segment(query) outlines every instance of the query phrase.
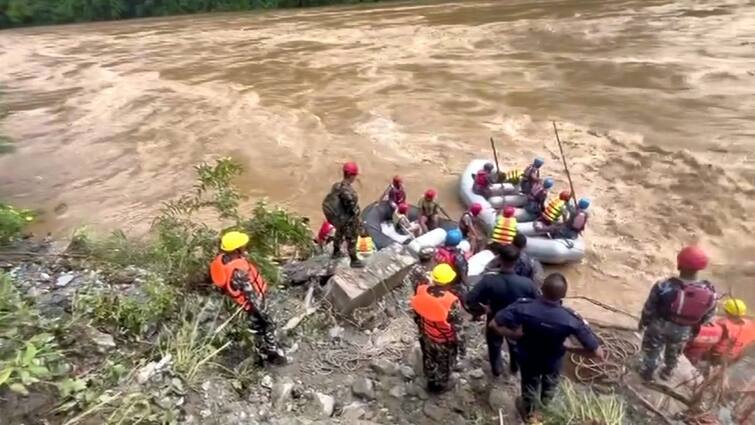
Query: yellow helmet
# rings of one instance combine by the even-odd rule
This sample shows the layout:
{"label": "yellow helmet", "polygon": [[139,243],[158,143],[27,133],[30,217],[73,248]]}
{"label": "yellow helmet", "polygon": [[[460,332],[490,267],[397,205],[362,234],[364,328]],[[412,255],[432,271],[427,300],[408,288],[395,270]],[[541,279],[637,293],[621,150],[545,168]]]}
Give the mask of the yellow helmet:
{"label": "yellow helmet", "polygon": [[735,298],[730,298],[725,301],[723,308],[725,312],[733,316],[740,317],[745,315],[747,308],[745,303],[743,300]]}
{"label": "yellow helmet", "polygon": [[445,263],[443,263],[435,266],[432,271],[431,276],[434,282],[440,285],[447,285],[454,281],[457,275],[456,273],[450,265]]}
{"label": "yellow helmet", "polygon": [[221,243],[221,250],[227,252],[232,252],[247,245],[249,241],[249,236],[244,233],[236,231],[230,231],[222,236]]}

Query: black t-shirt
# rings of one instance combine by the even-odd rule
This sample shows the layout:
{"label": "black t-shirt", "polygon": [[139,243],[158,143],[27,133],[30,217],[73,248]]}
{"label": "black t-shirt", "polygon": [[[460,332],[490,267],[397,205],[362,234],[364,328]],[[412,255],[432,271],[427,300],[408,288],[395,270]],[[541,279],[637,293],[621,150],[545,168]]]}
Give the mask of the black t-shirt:
{"label": "black t-shirt", "polygon": [[537,294],[536,286],[533,280],[522,276],[517,275],[512,272],[503,272],[484,275],[482,278],[467,295],[466,300],[466,304],[471,312],[481,312],[481,304],[487,305],[492,309],[489,318],[494,317],[497,312],[504,309],[516,301],[522,298],[535,298]]}

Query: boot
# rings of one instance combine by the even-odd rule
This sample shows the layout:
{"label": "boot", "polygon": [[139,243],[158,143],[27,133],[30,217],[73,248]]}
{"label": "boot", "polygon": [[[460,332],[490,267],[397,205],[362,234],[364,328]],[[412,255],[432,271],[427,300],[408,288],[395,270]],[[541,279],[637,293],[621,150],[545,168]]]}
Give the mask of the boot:
{"label": "boot", "polygon": [[333,259],[339,259],[344,257],[345,256],[341,249],[341,248],[334,246],[333,251],[331,257]]}
{"label": "boot", "polygon": [[269,350],[266,354],[266,361],[273,365],[277,365],[278,366],[287,364],[287,359],[284,353],[279,349],[277,350]]}
{"label": "boot", "polygon": [[353,268],[361,268],[365,267],[364,263],[355,255],[351,255],[350,258],[350,267]]}
{"label": "boot", "polygon": [[640,376],[644,382],[645,382],[649,383],[654,381],[654,373],[652,370],[646,369],[642,369],[640,372]]}
{"label": "boot", "polygon": [[673,373],[673,369],[667,368],[669,367],[664,367],[659,374],[659,378],[664,381],[666,381],[671,378],[671,377]]}

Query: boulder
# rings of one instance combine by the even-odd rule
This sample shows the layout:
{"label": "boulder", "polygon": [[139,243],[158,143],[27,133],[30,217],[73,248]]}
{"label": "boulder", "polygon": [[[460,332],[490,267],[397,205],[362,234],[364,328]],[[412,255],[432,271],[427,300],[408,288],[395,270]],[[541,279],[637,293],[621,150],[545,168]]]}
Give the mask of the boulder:
{"label": "boulder", "polygon": [[342,410],[341,416],[345,423],[353,423],[363,417],[366,413],[366,408],[364,404],[359,402],[353,402],[348,405],[344,406]]}
{"label": "boulder", "polygon": [[370,305],[381,299],[388,292],[401,284],[404,277],[410,266],[417,261],[403,245],[392,245],[373,254],[368,265],[363,269],[341,268],[328,280],[331,287],[328,297],[330,302],[340,314],[349,314],[356,308]]}
{"label": "boulder", "polygon": [[375,399],[375,393],[374,386],[373,382],[369,379],[364,377],[357,377],[352,386],[352,391],[354,395],[363,399],[370,400]]}
{"label": "boulder", "polygon": [[275,383],[272,388],[271,393],[271,399],[273,406],[280,409],[291,399],[294,387],[294,383],[288,378],[283,378],[283,379]]}
{"label": "boulder", "polygon": [[333,415],[335,404],[335,400],[332,396],[320,393],[316,393],[315,396],[316,405],[319,407],[320,413],[322,417],[329,417]]}
{"label": "boulder", "polygon": [[397,375],[399,371],[399,367],[396,363],[386,359],[381,358],[373,361],[370,365],[371,369],[377,373],[383,375],[392,376]]}

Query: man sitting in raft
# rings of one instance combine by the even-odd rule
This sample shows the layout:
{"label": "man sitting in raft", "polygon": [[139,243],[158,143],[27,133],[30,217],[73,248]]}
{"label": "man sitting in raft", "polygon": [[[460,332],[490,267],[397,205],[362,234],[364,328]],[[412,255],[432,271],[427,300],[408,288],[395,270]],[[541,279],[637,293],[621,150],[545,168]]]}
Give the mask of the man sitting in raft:
{"label": "man sitting in raft", "polygon": [[543,213],[550,188],[554,186],[554,181],[552,177],[547,177],[541,182],[535,183],[527,197],[528,199],[524,209],[531,214],[538,216]]}
{"label": "man sitting in raft", "polygon": [[381,201],[386,201],[390,202],[391,206],[394,210],[401,204],[406,203],[406,193],[400,176],[397,175],[393,177],[392,182],[386,189],[381,197]]}
{"label": "man sitting in raft", "polygon": [[494,164],[487,162],[474,176],[474,183],[472,189],[474,193],[487,198],[494,196],[500,196],[506,194],[506,190],[501,183],[517,184],[522,176],[521,170],[513,170],[503,173],[494,171]]}
{"label": "man sitting in raft", "polygon": [[567,203],[571,197],[571,193],[567,190],[560,193],[558,198],[552,199],[546,206],[542,213],[534,223],[534,229],[540,234],[548,233],[565,220],[566,214]]}
{"label": "man sitting in raft", "polygon": [[535,184],[540,182],[540,169],[544,163],[544,160],[541,158],[535,158],[532,164],[526,167],[521,177],[520,186],[521,191],[525,194],[529,194]]}
{"label": "man sitting in raft", "polygon": [[580,236],[586,227],[589,217],[588,209],[590,205],[590,200],[586,198],[581,198],[577,204],[577,208],[572,212],[570,212],[564,223],[559,224],[553,232],[551,233],[554,238],[575,239]]}
{"label": "man sitting in raft", "polygon": [[408,217],[409,205],[405,203],[401,203],[394,211],[393,216],[393,223],[397,232],[404,235],[411,235],[416,237],[422,234],[419,223],[411,222]]}
{"label": "man sitting in raft", "polygon": [[428,189],[425,193],[423,198],[419,201],[420,217],[419,221],[421,228],[423,234],[438,227],[438,216],[440,208],[438,204],[435,200],[437,196],[437,192],[433,189]]}

